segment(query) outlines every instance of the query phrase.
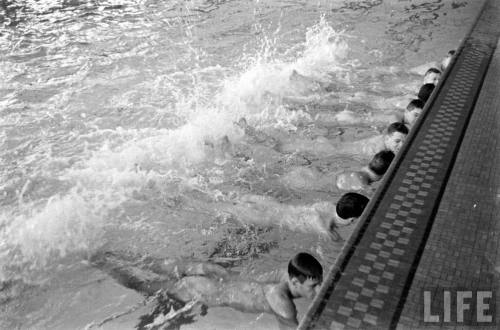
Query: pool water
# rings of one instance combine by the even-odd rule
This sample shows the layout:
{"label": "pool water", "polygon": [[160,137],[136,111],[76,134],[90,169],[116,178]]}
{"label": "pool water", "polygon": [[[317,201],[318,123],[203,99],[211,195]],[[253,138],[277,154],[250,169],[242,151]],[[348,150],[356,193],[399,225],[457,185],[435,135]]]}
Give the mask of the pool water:
{"label": "pool water", "polygon": [[[355,150],[338,154],[336,146],[379,134],[387,124],[385,115],[402,111],[422,82],[421,70],[457,47],[470,28],[482,2],[473,1],[437,0],[433,1],[377,0],[351,1],[237,1],[81,0],[7,1],[0,3],[0,77],[0,329],[133,329],[154,310],[157,304],[122,286],[87,262],[90,256],[99,251],[122,251],[136,255],[222,260],[235,271],[256,274],[285,266],[290,257],[302,250],[316,255],[326,269],[332,264],[353,227],[340,227],[334,240],[315,225],[317,203],[334,203],[343,194],[334,187],[335,173],[364,166],[369,159]],[[212,308],[206,313],[170,326],[183,329],[270,329],[278,327],[272,316],[243,313],[227,308]],[[299,317],[309,301],[298,299]],[[241,118],[249,125],[245,131]]]}

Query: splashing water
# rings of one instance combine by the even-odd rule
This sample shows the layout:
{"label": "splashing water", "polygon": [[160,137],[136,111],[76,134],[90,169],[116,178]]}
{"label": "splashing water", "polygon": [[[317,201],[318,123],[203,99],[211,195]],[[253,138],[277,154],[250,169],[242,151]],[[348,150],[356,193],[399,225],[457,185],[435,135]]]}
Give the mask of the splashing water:
{"label": "splashing water", "polygon": [[[50,307],[38,307],[36,298],[23,298],[23,290],[11,290],[6,299],[7,284],[0,285],[0,302],[18,299],[24,312],[16,312],[13,304],[4,304],[7,326],[62,328],[105,318],[106,314],[63,313],[69,304],[85,304],[85,294],[98,289],[99,275],[81,261],[99,249],[124,249],[167,256],[206,256],[231,226],[255,224],[270,230],[257,231],[265,236],[248,241],[269,240],[278,253],[248,259],[245,267],[270,270],[287,261],[291,251],[313,248],[324,264],[331,263],[342,243],[323,245],[322,228],[315,227],[324,215],[313,206],[331,206],[340,193],[326,187],[324,181],[311,179],[299,189],[290,183],[304,181],[300,173],[329,173],[359,165],[359,157],[332,157],[325,159],[280,150],[279,143],[322,141],[355,138],[357,133],[338,135],[347,128],[332,126],[317,120],[319,114],[354,113],[353,117],[394,109],[388,99],[404,97],[421,77],[405,73],[403,68],[422,64],[422,58],[433,60],[457,45],[462,32],[445,19],[435,21],[434,34],[431,39],[400,2],[365,1],[358,7],[347,7],[343,1],[304,3],[221,1],[48,1],[6,2],[1,9],[3,26],[0,30],[2,58],[0,96],[0,282],[16,284],[18,280],[50,288],[44,298],[51,301]],[[470,14],[476,7],[471,5],[453,9],[465,31]],[[285,214],[277,214],[275,209],[247,202],[250,197],[282,204]],[[415,7],[413,11],[431,10],[441,16],[446,7]],[[100,299],[95,306],[121,306],[122,302]],[[252,135],[237,122],[243,117],[256,134]],[[354,120],[351,125],[369,135],[365,124]],[[409,31],[404,39],[397,38],[396,30]],[[388,9],[401,14],[402,19],[387,14]],[[415,61],[412,51],[421,52]],[[96,281],[88,285],[86,276]],[[220,328],[234,328],[234,323]]]}
{"label": "splashing water", "polygon": [[[59,173],[59,178],[69,190],[59,192],[45,200],[37,201],[24,206],[23,210],[16,208],[2,214],[4,251],[8,253],[3,265],[8,266],[14,260],[31,261],[33,266],[46,264],[46,258],[82,249],[88,249],[91,244],[97,244],[95,232],[107,221],[108,213],[130,197],[131,191],[141,188],[149,180],[154,180],[166,173],[185,180],[189,178],[193,166],[207,160],[206,140],[215,141],[227,135],[232,143],[238,143],[244,133],[233,123],[242,117],[248,117],[257,122],[265,122],[269,127],[285,122],[291,125],[297,116],[296,111],[283,111],[282,107],[265,99],[264,95],[270,94],[274,97],[281,97],[291,92],[290,76],[294,70],[310,73],[339,69],[348,49],[346,42],[322,19],[317,25],[308,30],[302,51],[294,55],[291,62],[286,58],[281,59],[275,50],[263,49],[251,58],[246,55],[247,65],[243,72],[225,78],[221,88],[210,98],[200,98],[199,95],[207,93],[203,81],[199,83],[189,101],[182,97],[174,108],[177,114],[182,112],[185,124],[169,129],[150,128],[141,130],[117,128],[112,132],[125,141],[112,146],[114,141],[103,140],[104,145],[95,151],[85,153],[70,167]],[[137,171],[137,165],[150,171]],[[102,134],[102,130],[90,132],[94,135]],[[207,69],[192,73],[203,75]]]}

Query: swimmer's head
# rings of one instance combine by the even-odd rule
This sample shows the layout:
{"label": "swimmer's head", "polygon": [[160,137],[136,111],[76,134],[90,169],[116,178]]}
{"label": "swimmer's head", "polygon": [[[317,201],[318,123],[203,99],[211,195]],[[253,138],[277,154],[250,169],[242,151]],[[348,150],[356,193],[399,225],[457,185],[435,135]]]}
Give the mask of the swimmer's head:
{"label": "swimmer's head", "polygon": [[433,84],[425,84],[423,85],[422,85],[418,93],[418,98],[424,102],[425,103],[426,103],[433,91],[435,87],[435,85]]}
{"label": "swimmer's head", "polygon": [[437,85],[438,82],[441,76],[441,71],[438,69],[433,67],[429,69],[428,69],[424,76],[423,84],[432,84]]}
{"label": "swimmer's head", "polygon": [[316,288],[320,285],[323,279],[323,268],[317,259],[309,253],[301,252],[294,256],[290,261],[288,265],[289,288],[294,298],[305,297],[311,299],[316,295]]}
{"label": "swimmer's head", "polygon": [[447,54],[445,58],[444,57],[441,63],[441,70],[444,71],[446,70],[451,62],[452,59],[456,52],[455,50],[450,50]]}
{"label": "swimmer's head", "polygon": [[392,151],[388,150],[384,150],[377,153],[370,162],[368,166],[369,169],[380,178],[382,176],[385,174],[395,156],[395,155]]}
{"label": "swimmer's head", "polygon": [[385,134],[384,139],[385,148],[393,152],[394,154],[398,153],[404,143],[404,142],[409,131],[407,127],[403,123],[399,122],[396,122],[389,125],[387,129],[387,133]]}
{"label": "swimmer's head", "polygon": [[346,225],[351,223],[362,214],[365,208],[369,201],[367,197],[358,193],[350,192],[343,195],[339,200],[336,205],[336,217],[335,221],[340,224]]}
{"label": "swimmer's head", "polygon": [[417,119],[421,114],[423,110],[424,105],[425,105],[423,101],[419,99],[413,99],[408,105],[405,110],[404,115],[404,121],[407,125],[411,126],[415,123]]}

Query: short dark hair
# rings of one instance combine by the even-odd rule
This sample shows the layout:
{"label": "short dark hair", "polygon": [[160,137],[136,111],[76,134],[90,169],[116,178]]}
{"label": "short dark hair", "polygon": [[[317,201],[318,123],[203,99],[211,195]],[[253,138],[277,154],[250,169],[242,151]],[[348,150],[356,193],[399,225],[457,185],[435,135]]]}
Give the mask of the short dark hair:
{"label": "short dark hair", "polygon": [[448,55],[452,56],[455,55],[456,51],[457,50],[449,50],[448,53]]}
{"label": "short dark hair", "polygon": [[384,175],[391,163],[395,156],[395,155],[392,151],[388,150],[384,150],[377,153],[370,162],[368,166],[370,170],[372,170],[375,174],[380,175]]}
{"label": "short dark hair", "polygon": [[338,216],[343,219],[347,219],[355,217],[359,217],[363,212],[365,208],[369,201],[367,197],[358,193],[350,192],[343,195],[339,200],[336,205],[336,211]]}
{"label": "short dark hair", "polygon": [[426,75],[430,73],[442,74],[440,73],[442,73],[438,68],[432,67],[428,69],[425,74]]}
{"label": "short dark hair", "polygon": [[288,265],[288,274],[290,278],[297,278],[301,284],[308,278],[319,280],[321,283],[323,276],[323,269],[320,263],[315,257],[308,253],[304,252],[300,252],[293,257],[290,261]]}
{"label": "short dark hair", "polygon": [[411,111],[418,108],[419,109],[423,109],[423,108],[425,104],[422,100],[418,99],[414,99],[407,105],[406,110]]}
{"label": "short dark hair", "polygon": [[395,132],[398,132],[407,135],[409,132],[408,128],[403,123],[399,122],[393,122],[395,123],[391,123],[387,128],[387,134],[391,134]]}
{"label": "short dark hair", "polygon": [[435,85],[433,84],[425,84],[423,85],[422,85],[418,93],[418,98],[424,102],[425,103],[426,103],[433,91],[435,87]]}

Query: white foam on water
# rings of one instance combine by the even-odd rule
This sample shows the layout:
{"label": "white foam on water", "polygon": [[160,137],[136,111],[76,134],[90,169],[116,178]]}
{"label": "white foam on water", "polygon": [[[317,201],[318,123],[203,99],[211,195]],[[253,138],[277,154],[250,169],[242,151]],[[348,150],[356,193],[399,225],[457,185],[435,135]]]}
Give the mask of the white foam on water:
{"label": "white foam on water", "polygon": [[[177,177],[189,184],[197,165],[214,166],[218,157],[225,158],[224,152],[217,154],[218,141],[226,135],[232,143],[238,143],[244,132],[233,123],[244,116],[257,123],[280,126],[291,125],[309,114],[299,111],[289,111],[282,106],[280,98],[286,95],[301,95],[315,92],[316,79],[325,79],[324,72],[340,71],[349,48],[343,38],[322,19],[318,24],[307,31],[305,43],[294,56],[282,55],[268,49],[246,58],[246,67],[227,78],[227,69],[223,68],[222,82],[217,83],[223,87],[210,97],[205,96],[204,88],[213,89],[213,85],[208,86],[198,85],[196,90],[178,94],[173,109],[184,116],[179,127],[170,129],[150,128],[141,130],[120,128],[114,130],[118,136],[126,137],[126,141],[117,145],[111,141],[93,152],[85,151],[78,160],[60,174],[58,179],[70,186],[69,190],[60,192],[47,200],[25,202],[19,207],[9,208],[0,212],[0,256],[1,262],[0,279],[7,279],[12,276],[14,271],[27,271],[44,267],[53,260],[73,252],[89,250],[102,243],[102,234],[108,228],[112,228],[113,220],[108,215],[130,197],[133,192],[145,186],[148,181],[168,177]],[[297,88],[290,77],[295,69],[312,77],[301,82],[303,86]],[[302,213],[311,213],[306,210],[292,210],[290,217],[300,219]],[[65,102],[70,93],[65,93],[60,102]]]}
{"label": "white foam on water", "polygon": [[331,27],[323,16],[319,23],[307,29],[305,47],[303,55],[297,61],[297,67],[302,73],[313,75],[313,77],[319,79],[330,80],[329,74],[341,71],[346,71],[353,63],[347,60],[349,48],[346,38],[347,36],[341,31],[336,31]]}
{"label": "white foam on water", "polygon": [[[320,22],[307,30],[305,43],[297,50],[288,55],[291,59],[280,59],[275,52],[277,40],[270,38],[263,40],[261,49],[257,56],[249,56],[244,60],[248,63],[243,74],[228,80],[220,97],[222,102],[241,115],[245,114],[255,121],[275,124],[282,121],[291,122],[305,115],[299,111],[284,110],[281,103],[281,97],[307,97],[303,99],[317,99],[321,89],[321,82],[331,80],[331,73],[345,70],[347,53],[349,48],[341,32],[336,31],[327,23],[325,19],[321,18]],[[298,75],[299,79],[293,79]]]}
{"label": "white foam on water", "polygon": [[4,281],[13,278],[24,277],[22,273],[27,272],[34,272],[28,278],[37,278],[36,272],[45,267],[53,257],[63,257],[70,252],[83,251],[91,249],[100,236],[102,223],[108,208],[121,202],[113,196],[106,196],[104,192],[86,192],[75,187],[64,196],[54,195],[41,205],[31,202],[20,206],[16,216],[5,212],[0,213],[0,235],[1,239],[0,250],[0,280]]}

